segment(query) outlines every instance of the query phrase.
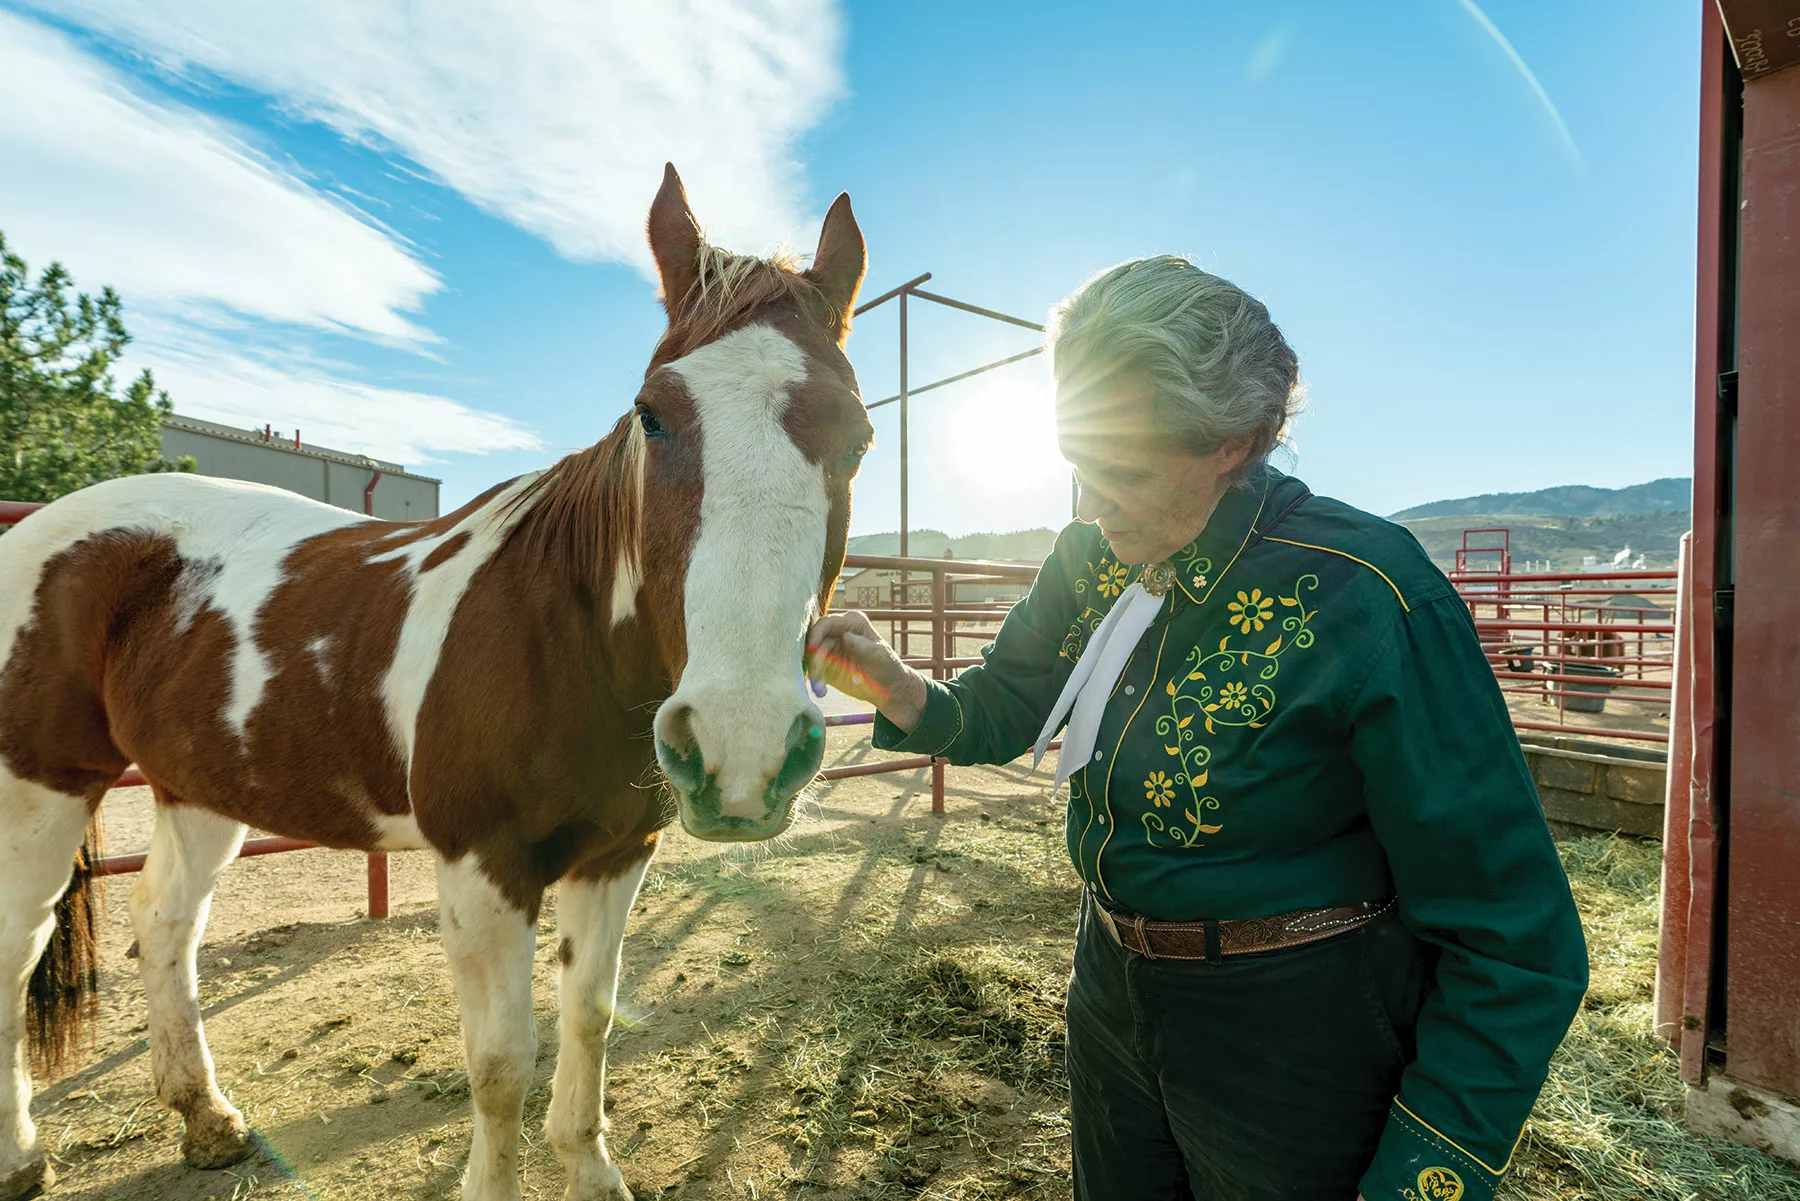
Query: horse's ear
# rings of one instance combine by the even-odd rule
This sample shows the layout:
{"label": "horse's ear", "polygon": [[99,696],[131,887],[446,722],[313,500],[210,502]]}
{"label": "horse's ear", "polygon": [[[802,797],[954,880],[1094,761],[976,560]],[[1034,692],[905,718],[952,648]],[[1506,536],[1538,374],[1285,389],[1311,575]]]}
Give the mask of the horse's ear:
{"label": "horse's ear", "polygon": [[681,180],[673,164],[668,162],[660,189],[651,207],[647,224],[648,238],[661,281],[664,307],[671,321],[675,320],[681,307],[697,283],[699,254],[703,241],[698,224],[689,206]]}
{"label": "horse's ear", "polygon": [[839,328],[847,335],[856,297],[866,270],[866,244],[853,213],[848,193],[840,193],[826,215],[812,266],[807,273],[839,316]]}

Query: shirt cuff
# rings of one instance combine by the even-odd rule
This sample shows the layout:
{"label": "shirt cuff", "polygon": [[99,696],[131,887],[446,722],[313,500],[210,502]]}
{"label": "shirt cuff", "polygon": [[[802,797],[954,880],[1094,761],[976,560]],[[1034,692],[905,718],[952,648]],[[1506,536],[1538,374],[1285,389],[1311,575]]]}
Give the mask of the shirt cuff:
{"label": "shirt cuff", "polygon": [[1367,1201],[1493,1201],[1507,1164],[1495,1171],[1427,1124],[1396,1099],[1372,1164],[1360,1182],[1360,1192]]}
{"label": "shirt cuff", "polygon": [[920,719],[910,732],[903,731],[879,712],[875,715],[872,739],[875,749],[941,755],[961,736],[964,726],[963,712],[957,697],[940,681],[926,680],[927,696],[925,707]]}

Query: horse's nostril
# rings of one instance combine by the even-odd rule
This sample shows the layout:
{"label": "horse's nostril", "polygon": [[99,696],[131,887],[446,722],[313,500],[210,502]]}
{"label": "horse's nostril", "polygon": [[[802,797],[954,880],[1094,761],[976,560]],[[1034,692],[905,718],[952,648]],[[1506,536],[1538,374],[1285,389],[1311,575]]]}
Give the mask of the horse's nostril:
{"label": "horse's nostril", "polygon": [[824,735],[823,722],[815,715],[803,713],[795,718],[789,729],[785,750],[789,754],[804,749],[817,742],[822,742]]}
{"label": "horse's nostril", "polygon": [[676,787],[685,794],[697,794],[708,785],[708,775],[699,747],[695,724],[695,713],[691,705],[681,704],[668,709],[657,717],[655,738],[657,759],[665,774]]}
{"label": "horse's nostril", "polygon": [[664,717],[658,735],[666,746],[677,755],[685,757],[694,754],[697,749],[697,738],[694,731],[694,710],[691,705],[681,704],[673,707]]}
{"label": "horse's nostril", "polygon": [[823,758],[825,737],[824,723],[816,713],[802,713],[795,718],[788,733],[783,764],[770,789],[779,797],[789,797],[798,792],[816,775]]}

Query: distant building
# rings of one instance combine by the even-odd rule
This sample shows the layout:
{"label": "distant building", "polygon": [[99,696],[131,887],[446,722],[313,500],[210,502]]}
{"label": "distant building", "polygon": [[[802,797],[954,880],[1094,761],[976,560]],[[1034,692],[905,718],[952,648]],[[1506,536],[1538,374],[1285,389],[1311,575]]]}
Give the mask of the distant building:
{"label": "distant building", "polygon": [[299,432],[283,433],[271,429],[249,430],[173,414],[162,422],[162,454],[171,459],[189,455],[196,460],[198,474],[274,485],[335,506],[389,520],[422,520],[439,516],[439,480],[410,473],[402,465],[355,454],[302,443]]}

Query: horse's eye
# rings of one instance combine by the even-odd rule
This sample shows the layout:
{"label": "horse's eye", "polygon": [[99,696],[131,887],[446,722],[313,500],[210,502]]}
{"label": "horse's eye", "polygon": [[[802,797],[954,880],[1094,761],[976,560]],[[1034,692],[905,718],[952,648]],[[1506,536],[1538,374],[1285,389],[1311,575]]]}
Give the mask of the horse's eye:
{"label": "horse's eye", "polygon": [[842,458],[842,463],[845,468],[852,471],[858,468],[863,460],[869,448],[867,445],[857,447],[845,453]]}
{"label": "horse's eye", "polygon": [[646,437],[653,438],[659,438],[666,437],[666,430],[657,416],[648,408],[641,405],[636,408],[640,425]]}

